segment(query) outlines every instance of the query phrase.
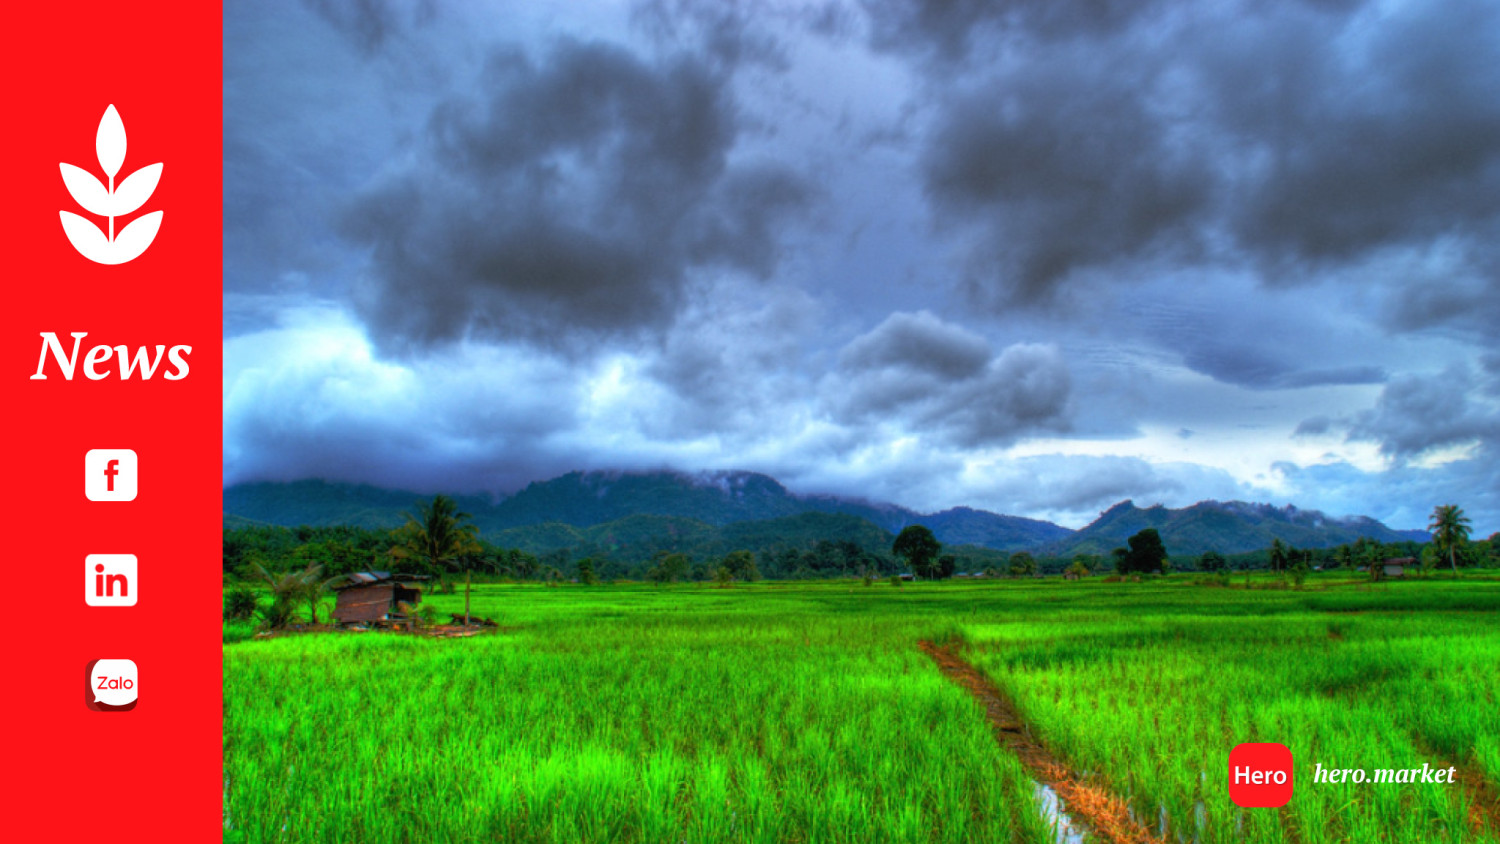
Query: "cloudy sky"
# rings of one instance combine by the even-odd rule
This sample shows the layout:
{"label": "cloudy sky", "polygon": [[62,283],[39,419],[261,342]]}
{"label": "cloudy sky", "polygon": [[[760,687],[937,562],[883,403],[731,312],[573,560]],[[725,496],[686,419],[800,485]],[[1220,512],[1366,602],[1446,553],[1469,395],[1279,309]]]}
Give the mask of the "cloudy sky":
{"label": "cloudy sky", "polygon": [[1253,0],[1194,4],[1149,0],[913,0],[407,3],[390,0],[227,3],[224,40],[225,483],[319,477],[430,491],[503,493],[573,469],[746,469],[770,473],[795,491],[860,495],[930,511],[961,504],[1080,526],[1120,499],[1180,506],[1206,498],[1265,501],[1422,527],[1436,503],[1460,503],[1482,537],[1500,526],[1500,4],[1480,1]]}

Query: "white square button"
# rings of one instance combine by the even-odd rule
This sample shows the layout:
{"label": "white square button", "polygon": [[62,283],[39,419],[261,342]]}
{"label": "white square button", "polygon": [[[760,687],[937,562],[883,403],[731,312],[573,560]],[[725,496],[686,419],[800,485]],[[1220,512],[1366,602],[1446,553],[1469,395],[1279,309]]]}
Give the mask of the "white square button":
{"label": "white square button", "polygon": [[137,494],[137,454],[131,449],[94,449],[87,452],[85,460],[85,488],[87,499],[94,501],[133,501]]}
{"label": "white square button", "polygon": [[124,554],[91,554],[86,557],[85,601],[88,606],[134,606],[138,599],[138,561],[136,555]]}

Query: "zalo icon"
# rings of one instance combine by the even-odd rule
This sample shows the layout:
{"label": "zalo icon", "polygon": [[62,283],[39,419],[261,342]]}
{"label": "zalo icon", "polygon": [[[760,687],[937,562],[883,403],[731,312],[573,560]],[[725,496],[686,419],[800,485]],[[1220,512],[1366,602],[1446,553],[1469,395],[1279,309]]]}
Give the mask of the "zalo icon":
{"label": "zalo icon", "polygon": [[87,664],[86,675],[85,703],[88,709],[95,711],[128,711],[135,708],[139,693],[139,679],[137,666],[131,659],[94,659]]}

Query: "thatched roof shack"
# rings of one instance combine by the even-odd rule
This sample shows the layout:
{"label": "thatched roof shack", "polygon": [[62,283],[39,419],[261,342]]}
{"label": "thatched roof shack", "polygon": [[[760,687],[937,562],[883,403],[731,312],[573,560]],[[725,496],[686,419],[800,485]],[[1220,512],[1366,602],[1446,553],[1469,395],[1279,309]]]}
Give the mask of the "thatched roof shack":
{"label": "thatched roof shack", "polygon": [[421,591],[414,584],[426,578],[420,576],[393,574],[386,572],[358,572],[347,577],[345,583],[335,588],[337,594],[333,617],[338,624],[376,624],[390,622],[405,622],[409,618],[399,609],[402,603],[413,605],[421,600]]}

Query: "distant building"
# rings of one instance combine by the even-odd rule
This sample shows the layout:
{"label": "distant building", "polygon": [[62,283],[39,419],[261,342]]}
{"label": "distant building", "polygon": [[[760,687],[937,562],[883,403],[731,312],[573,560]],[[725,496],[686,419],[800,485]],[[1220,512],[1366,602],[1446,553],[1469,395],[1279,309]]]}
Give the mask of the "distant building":
{"label": "distant building", "polygon": [[1410,557],[1405,557],[1401,558],[1396,558],[1386,559],[1383,564],[1383,576],[1400,578],[1405,576],[1408,568],[1415,566],[1417,562],[1416,558]]}

